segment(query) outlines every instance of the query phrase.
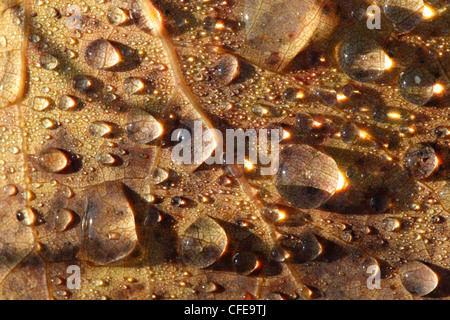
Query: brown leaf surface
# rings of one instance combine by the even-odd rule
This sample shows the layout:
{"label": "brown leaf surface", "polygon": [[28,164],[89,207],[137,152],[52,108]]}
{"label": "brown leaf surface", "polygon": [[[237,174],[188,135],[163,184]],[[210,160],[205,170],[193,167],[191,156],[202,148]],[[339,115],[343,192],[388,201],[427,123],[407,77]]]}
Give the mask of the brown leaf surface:
{"label": "brown leaf surface", "polygon": [[[0,298],[5,299],[442,299],[450,296],[450,262],[449,256],[450,165],[449,131],[450,6],[443,0],[428,1],[436,16],[420,23],[413,31],[401,34],[383,14],[381,30],[367,30],[364,12],[369,4],[361,0],[342,1],[296,0],[195,1],[159,0],[20,1],[0,0],[0,175]],[[302,208],[303,202],[281,197],[272,177],[259,174],[260,165],[184,165],[173,162],[171,132],[178,128],[191,128],[194,121],[201,120],[203,130],[237,128],[241,129],[284,127],[286,135],[280,145],[307,144],[315,148],[332,169],[335,162],[345,183],[329,200],[312,207]],[[344,42],[356,43],[364,37],[377,40],[394,65],[380,73],[369,68],[368,75],[340,67],[338,52]],[[444,89],[423,106],[407,102],[398,89],[398,77],[407,67],[424,66]],[[81,268],[81,289],[67,288],[67,268],[73,264]],[[426,145],[432,150],[418,170],[407,154]],[[368,289],[368,267],[375,265],[381,269],[381,289]],[[214,135],[203,143],[202,162],[212,154]],[[311,169],[323,178],[331,174],[316,161]],[[206,255],[185,255],[197,246],[205,248]],[[360,82],[354,78],[374,75],[373,82]],[[290,159],[298,170],[308,164],[295,162],[295,153]],[[303,13],[291,16],[290,5]],[[438,286],[428,294],[435,284],[431,275],[437,275]]]}

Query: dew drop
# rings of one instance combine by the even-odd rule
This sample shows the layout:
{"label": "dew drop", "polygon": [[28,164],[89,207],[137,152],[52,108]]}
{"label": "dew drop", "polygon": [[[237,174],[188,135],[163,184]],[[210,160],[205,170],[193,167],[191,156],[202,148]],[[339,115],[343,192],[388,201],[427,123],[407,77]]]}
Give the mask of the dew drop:
{"label": "dew drop", "polygon": [[388,218],[384,218],[381,223],[382,228],[386,231],[391,232],[399,230],[401,226],[401,224],[399,220],[395,218],[387,217]]}
{"label": "dew drop", "polygon": [[220,258],[226,249],[228,240],[225,231],[217,222],[210,218],[198,218],[184,232],[181,243],[181,255],[185,263],[200,268],[204,268],[210,266]]}
{"label": "dew drop", "polygon": [[358,137],[360,136],[360,131],[358,127],[351,123],[346,123],[348,124],[345,124],[341,132],[341,138],[344,143],[349,144],[353,144]]}
{"label": "dew drop", "polygon": [[382,194],[375,194],[374,196],[370,198],[369,202],[369,206],[372,210],[373,212],[378,213],[382,213],[384,212],[391,206],[392,202],[391,198],[389,196]]}
{"label": "dew drop", "polygon": [[300,236],[294,235],[286,235],[281,238],[280,243],[283,248],[287,250],[293,255],[293,259],[297,259],[301,261],[310,261],[315,259],[322,254],[323,250],[322,246],[315,235],[311,232],[306,232]]}
{"label": "dew drop", "polygon": [[58,125],[57,122],[52,119],[48,118],[43,118],[40,120],[41,126],[45,129],[55,129],[57,126]]}
{"label": "dew drop", "polygon": [[159,168],[155,168],[155,169],[152,174],[153,182],[155,184],[159,184],[167,180],[169,176],[169,174],[166,170]]}
{"label": "dew drop", "polygon": [[32,102],[32,108],[37,111],[43,111],[48,110],[52,103],[52,100],[48,98],[44,97],[35,97]]}
{"label": "dew drop", "polygon": [[33,208],[29,207],[25,207],[25,208],[20,210],[16,213],[16,217],[18,221],[27,226],[29,226],[33,224],[36,220],[37,214],[35,210]]}
{"label": "dew drop", "polygon": [[414,261],[406,264],[401,268],[400,273],[401,282],[407,291],[414,295],[420,296],[424,296],[432,292],[437,286],[439,281],[436,273],[423,263],[418,261]]}
{"label": "dew drop", "polygon": [[207,281],[207,282],[199,284],[196,288],[197,291],[205,293],[212,293],[216,291],[217,291],[218,287],[217,286],[214,282],[210,281]]}
{"label": "dew drop", "polygon": [[116,66],[122,61],[122,57],[121,53],[110,41],[103,39],[99,39],[90,43],[86,48],[84,57],[86,62],[91,68],[98,69],[108,69]]}
{"label": "dew drop", "polygon": [[78,105],[79,102],[77,98],[69,95],[62,95],[59,97],[58,106],[59,109],[64,111],[71,110],[75,109]]}
{"label": "dew drop", "polygon": [[423,16],[424,4],[423,0],[386,0],[386,1],[383,7],[384,12],[387,18],[393,22],[396,28],[402,31],[410,31],[414,29],[422,20]]}
{"label": "dew drop", "polygon": [[403,71],[399,78],[398,85],[399,91],[405,100],[416,105],[424,105],[432,98],[434,93],[433,88],[435,82],[435,78],[428,70],[423,67],[414,67]]}
{"label": "dew drop", "polygon": [[236,272],[243,275],[248,275],[255,271],[259,266],[260,264],[258,260],[258,257],[252,252],[237,252],[232,258],[233,267]]}
{"label": "dew drop", "polygon": [[60,172],[69,167],[71,163],[69,156],[63,151],[59,149],[55,148],[49,148],[39,153],[38,162],[39,166],[44,170],[48,172],[55,173]]}
{"label": "dew drop", "polygon": [[146,228],[150,228],[155,227],[158,223],[162,221],[162,216],[160,212],[156,210],[150,210],[150,211],[147,215],[144,221],[144,225]]}
{"label": "dew drop", "polygon": [[129,95],[141,93],[146,89],[146,85],[144,81],[140,78],[136,77],[129,77],[124,80],[123,87],[125,93],[129,94]]}
{"label": "dew drop", "polygon": [[79,75],[73,78],[73,87],[77,90],[83,92],[88,92],[93,91],[95,87],[93,79],[87,76],[83,75]]}
{"label": "dew drop", "polygon": [[157,138],[162,134],[163,130],[161,124],[157,122],[155,118],[149,113],[143,110],[138,108],[134,108],[128,113],[127,118],[127,124],[125,125],[125,129],[129,138],[134,142],[141,144],[145,144],[150,142]]}
{"label": "dew drop", "polygon": [[17,194],[18,193],[18,189],[15,185],[9,184],[4,186],[3,187],[3,191],[6,195],[11,196],[13,196]]}
{"label": "dew drop", "polygon": [[135,250],[137,243],[137,238],[134,212],[125,192],[123,183],[116,181],[102,183],[88,188],[86,192],[86,199],[84,212],[81,224],[82,237],[81,248],[79,254],[79,258],[88,260],[93,263],[101,265],[105,265],[113,263],[126,258]]}
{"label": "dew drop", "polygon": [[431,146],[426,145],[416,144],[408,149],[403,159],[403,165],[407,172],[412,176],[419,180],[424,179],[430,176],[434,171],[438,165],[438,160],[436,156],[435,151]]}
{"label": "dew drop", "polygon": [[103,165],[108,166],[112,166],[116,164],[116,157],[110,153],[106,152],[101,152],[96,156],[96,160]]}
{"label": "dew drop", "polygon": [[341,177],[336,163],[332,158],[321,152],[307,145],[297,144],[286,146],[282,149],[272,165],[272,170],[275,174],[274,179],[275,185],[280,195],[288,202],[296,207],[305,209],[318,207],[325,203],[335,192],[338,188]]}
{"label": "dew drop", "polygon": [[239,76],[239,61],[235,56],[230,54],[226,54],[220,59],[214,69],[214,75],[218,82],[222,85],[227,85],[231,83],[235,79]]}
{"label": "dew drop", "polygon": [[126,10],[123,9],[118,7],[113,7],[108,10],[107,15],[108,22],[112,25],[117,26],[121,25],[129,21],[129,16]]}
{"label": "dew drop", "polygon": [[55,222],[54,227],[56,231],[61,232],[67,230],[75,220],[76,216],[76,212],[75,214],[72,210],[65,208],[59,208],[56,213],[55,216]]}
{"label": "dew drop", "polygon": [[41,55],[40,60],[40,64],[42,68],[49,70],[53,70],[57,68],[59,64],[59,60],[51,54],[45,53]]}
{"label": "dew drop", "polygon": [[343,71],[351,78],[357,81],[363,82],[367,82],[376,80],[382,76],[386,69],[386,54],[374,39],[361,36],[357,36],[345,40],[339,45],[338,61]]}
{"label": "dew drop", "polygon": [[94,121],[89,125],[88,130],[91,135],[95,138],[109,137],[113,134],[113,130],[114,128],[112,124],[104,121]]}

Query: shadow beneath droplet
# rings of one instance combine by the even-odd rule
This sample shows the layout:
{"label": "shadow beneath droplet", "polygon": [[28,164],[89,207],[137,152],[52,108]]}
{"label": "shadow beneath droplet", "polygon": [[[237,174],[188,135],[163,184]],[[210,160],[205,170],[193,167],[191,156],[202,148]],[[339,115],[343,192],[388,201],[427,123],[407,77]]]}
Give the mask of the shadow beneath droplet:
{"label": "shadow beneath droplet", "polygon": [[450,296],[450,270],[448,269],[443,268],[434,264],[424,262],[424,264],[428,265],[436,274],[439,280],[438,284],[435,290],[434,290],[429,294],[424,297],[435,298],[440,298],[438,299],[446,298]]}
{"label": "shadow beneath droplet", "polygon": [[177,234],[173,228],[175,222],[174,218],[167,214],[162,213],[161,221],[153,226],[145,226],[144,223],[147,216],[150,211],[159,210],[149,203],[133,190],[125,185],[124,189],[134,213],[138,240],[141,247],[140,257],[143,265],[155,265],[177,260],[176,259],[178,250],[178,238]]}

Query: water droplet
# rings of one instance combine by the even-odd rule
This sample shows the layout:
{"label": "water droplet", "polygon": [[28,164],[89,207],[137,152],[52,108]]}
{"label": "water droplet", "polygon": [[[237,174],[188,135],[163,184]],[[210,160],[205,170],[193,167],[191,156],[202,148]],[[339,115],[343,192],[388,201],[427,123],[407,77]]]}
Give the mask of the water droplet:
{"label": "water droplet", "polygon": [[79,102],[77,98],[69,95],[61,95],[59,98],[58,104],[58,108],[64,111],[71,110],[75,109],[78,106]]}
{"label": "water droplet", "polygon": [[214,69],[214,75],[218,82],[222,85],[227,85],[231,83],[235,79],[239,76],[239,61],[235,56],[230,54],[226,54],[220,59]]}
{"label": "water droplet", "polygon": [[236,272],[240,274],[247,275],[251,274],[253,272],[258,268],[260,264],[258,260],[258,257],[252,252],[237,252],[232,258],[233,267]]}
{"label": "water droplet", "polygon": [[176,207],[183,207],[187,205],[187,200],[181,197],[173,197],[171,200],[171,205],[175,206]]}
{"label": "water droplet", "polygon": [[163,130],[161,124],[157,122],[155,118],[149,113],[143,110],[138,108],[133,108],[129,113],[127,117],[127,123],[125,129],[129,138],[133,141],[140,144],[145,144],[150,142],[157,138],[162,134]]}
{"label": "water droplet", "polygon": [[87,47],[84,55],[86,62],[91,68],[98,69],[108,69],[116,66],[122,61],[122,57],[121,53],[112,42],[104,39],[99,39],[90,43]]}
{"label": "water droplet", "polygon": [[297,129],[298,127],[299,135],[302,136],[308,134],[313,127],[313,119],[309,114],[305,113],[298,113],[295,118]]}
{"label": "water droplet", "polygon": [[296,207],[305,209],[319,207],[329,199],[335,192],[339,185],[341,177],[336,163],[332,158],[321,152],[307,145],[297,144],[286,146],[282,149],[272,165],[273,172],[278,168],[274,178],[275,185],[280,195],[287,201]]}
{"label": "water droplet", "polygon": [[57,122],[52,119],[48,118],[43,118],[40,120],[41,126],[45,129],[55,129],[57,126],[58,125]]}
{"label": "water droplet", "polygon": [[423,105],[427,103],[433,96],[433,86],[435,82],[435,78],[428,70],[423,67],[414,67],[403,71],[399,78],[398,86],[400,94],[402,95],[405,100],[416,105]]}
{"label": "water droplet", "polygon": [[37,214],[35,210],[33,208],[29,207],[26,207],[17,212],[16,217],[18,221],[27,226],[29,226],[33,224],[36,220]]}
{"label": "water droplet", "polygon": [[301,261],[310,261],[316,259],[323,251],[322,246],[315,235],[311,232],[306,232],[300,236],[294,235],[286,235],[281,238],[280,242],[281,246],[287,250],[293,255],[292,259],[297,259]]}
{"label": "water droplet", "polygon": [[44,170],[48,172],[55,173],[60,172],[69,167],[71,163],[69,156],[63,151],[59,149],[55,148],[50,148],[43,151],[39,153],[38,162],[39,166]]}
{"label": "water droplet", "polygon": [[391,232],[399,230],[401,226],[401,222],[397,219],[396,218],[386,217],[388,218],[384,218],[381,223],[382,228],[386,231]]}
{"label": "water droplet", "polygon": [[428,177],[433,173],[439,163],[434,150],[431,146],[416,144],[407,150],[403,160],[403,165],[407,172],[414,177],[418,179],[424,179]]}
{"label": "water droplet", "polygon": [[410,31],[414,29],[422,20],[423,16],[424,4],[423,0],[387,0],[383,7],[384,12],[387,18],[393,22],[396,28],[402,31]]}
{"label": "water droplet", "polygon": [[110,153],[106,152],[101,152],[96,156],[96,160],[103,165],[110,166],[112,166],[116,164],[116,157]]}
{"label": "water droplet", "polygon": [[181,243],[181,254],[185,263],[200,268],[208,267],[218,260],[226,250],[228,240],[225,231],[217,222],[210,218],[199,218],[184,231]]}
{"label": "water droplet", "polygon": [[403,266],[400,271],[400,275],[401,281],[406,290],[408,290],[411,294],[419,296],[424,296],[432,292],[437,286],[439,281],[436,273],[423,263],[418,261],[414,261],[408,263]]}
{"label": "water droplet", "polygon": [[159,184],[167,180],[169,176],[169,174],[166,170],[159,168],[155,168],[155,169],[152,174],[153,182],[155,184]]}
{"label": "water droplet", "polygon": [[3,191],[6,195],[11,196],[13,196],[17,194],[18,192],[18,188],[14,185],[11,184],[3,186]]}
{"label": "water droplet", "polygon": [[54,227],[56,231],[61,232],[67,230],[75,220],[76,218],[76,212],[75,214],[72,210],[65,208],[59,208],[56,213],[55,216],[55,222]]}
{"label": "water droplet", "polygon": [[212,293],[218,290],[216,283],[215,285],[215,283],[211,281],[207,281],[207,282],[199,284],[196,288],[197,291],[207,293]]}
{"label": "water droplet", "polygon": [[137,239],[134,212],[126,195],[123,184],[117,181],[111,181],[102,183],[88,188],[86,192],[86,199],[84,213],[81,224],[82,236],[81,251],[80,249],[79,258],[88,260],[95,264],[104,265],[110,264],[126,258],[135,250],[137,243]]}
{"label": "water droplet", "polygon": [[52,103],[52,100],[48,98],[44,97],[35,97],[32,102],[32,108],[37,111],[43,111],[48,110]]}
{"label": "water droplet", "polygon": [[83,75],[79,75],[73,78],[73,87],[77,90],[83,92],[89,92],[94,90],[95,89],[94,80],[90,77]]}
{"label": "water droplet", "polygon": [[369,203],[369,207],[376,213],[382,213],[386,211],[391,205],[392,201],[390,197],[386,195],[382,194],[377,194],[370,198]]}
{"label": "water droplet", "polygon": [[335,24],[335,4],[321,0],[309,2],[301,0],[263,1],[239,1],[236,6],[237,14],[241,15],[244,26],[241,37],[246,40],[238,52],[243,56],[257,65],[276,70],[283,69],[310,41],[312,37],[318,34],[325,36]]}
{"label": "water droplet", "polygon": [[261,215],[263,219],[267,222],[272,224],[284,219],[285,217],[285,212],[281,210],[277,207],[273,205],[270,205],[261,210]]}
{"label": "water droplet", "polygon": [[109,23],[115,26],[118,26],[123,24],[129,21],[129,16],[126,10],[122,9],[118,7],[112,7],[108,10],[107,14],[107,18]]}
{"label": "water droplet", "polygon": [[114,127],[111,123],[103,121],[94,121],[89,125],[88,130],[91,135],[95,138],[97,138],[108,137],[112,135]]}
{"label": "water droplet", "polygon": [[357,81],[364,82],[372,81],[376,80],[382,76],[386,69],[386,54],[374,39],[361,36],[357,36],[344,40],[339,47],[338,60],[343,71],[351,78]]}
{"label": "water droplet", "polygon": [[450,131],[448,127],[443,126],[439,126],[434,130],[434,134],[435,134],[437,138],[442,139],[443,139],[447,137],[450,135]]}
{"label": "water droplet", "polygon": [[59,60],[55,57],[52,55],[47,53],[43,53],[40,58],[40,64],[42,68],[49,70],[53,70],[57,68],[59,64]]}
{"label": "water droplet", "polygon": [[146,85],[144,81],[140,78],[136,77],[129,77],[124,80],[123,87],[124,91],[129,95],[136,94],[144,92]]}
{"label": "water droplet", "polygon": [[280,293],[272,292],[268,294],[267,294],[265,298],[265,300],[286,300]]}
{"label": "water droplet", "polygon": [[354,143],[356,139],[360,136],[360,131],[358,127],[351,123],[346,123],[348,124],[345,124],[341,132],[341,138],[344,143],[349,144],[350,144]]}

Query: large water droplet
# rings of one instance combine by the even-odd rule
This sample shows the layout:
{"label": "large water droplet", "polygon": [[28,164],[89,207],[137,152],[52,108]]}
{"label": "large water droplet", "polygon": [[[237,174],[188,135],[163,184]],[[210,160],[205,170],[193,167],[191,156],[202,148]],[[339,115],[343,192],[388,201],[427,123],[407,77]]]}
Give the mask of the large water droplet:
{"label": "large water droplet", "polygon": [[439,281],[436,273],[423,263],[418,261],[414,261],[406,264],[402,267],[400,272],[401,281],[406,290],[408,290],[411,294],[420,296],[424,296],[432,292],[437,286]]}
{"label": "large water droplet", "polygon": [[161,135],[163,131],[161,124],[157,122],[155,118],[149,113],[143,110],[138,108],[133,108],[128,114],[127,119],[127,123],[125,127],[127,133],[130,139],[135,142],[140,144],[144,144],[148,143],[152,141]]}
{"label": "large water droplet", "polygon": [[433,96],[433,88],[435,81],[434,76],[426,69],[422,67],[414,67],[403,71],[399,78],[398,86],[400,94],[404,97],[407,101],[417,105],[423,105],[427,103]]}
{"label": "large water droplet", "polygon": [[134,250],[137,244],[137,238],[134,213],[127,197],[122,183],[115,181],[100,184],[87,189],[86,196],[85,210],[82,222],[82,240],[80,254],[80,258],[88,260],[96,264],[105,265],[121,260],[129,256]]}
{"label": "large water droplet", "polygon": [[435,153],[434,149],[430,146],[417,144],[408,149],[404,157],[403,161],[403,165],[409,174],[418,179],[424,179],[428,177],[433,173],[436,168],[438,164],[438,160]]}
{"label": "large water droplet", "polygon": [[48,172],[55,173],[60,172],[69,167],[71,163],[70,158],[67,153],[60,149],[54,148],[49,148],[39,153],[38,159],[38,163],[40,167],[44,170]]}
{"label": "large water droplet", "polygon": [[351,78],[357,81],[363,82],[374,81],[381,77],[386,69],[387,57],[384,51],[374,39],[361,36],[357,36],[345,40],[339,45],[338,61],[343,71]]}
{"label": "large water droplet", "polygon": [[242,37],[245,41],[243,46],[239,50],[244,57],[259,65],[272,69],[283,69],[311,40],[315,36],[325,36],[332,28],[335,22],[334,3],[321,0],[314,1],[294,0],[281,0],[277,1],[265,0],[247,0],[238,2],[236,9],[243,19],[244,27],[241,31],[245,33]]}
{"label": "large water droplet", "polygon": [[110,41],[103,39],[99,39],[90,43],[87,47],[85,51],[85,60],[89,66],[95,69],[108,69],[117,66],[122,60],[122,56],[120,51]]}
{"label": "large water droplet", "polygon": [[383,9],[386,17],[394,23],[395,27],[402,31],[410,31],[414,29],[422,20],[423,16],[424,4],[423,0],[386,0]]}
{"label": "large water droplet", "polygon": [[287,201],[296,207],[305,209],[318,207],[327,201],[336,191],[340,183],[341,177],[336,163],[332,158],[321,152],[307,145],[297,144],[286,146],[282,149],[272,166],[273,169],[279,167],[274,177],[275,185],[280,195]]}
{"label": "large water droplet", "polygon": [[217,222],[210,218],[199,218],[185,230],[181,243],[181,254],[185,263],[201,268],[207,267],[211,265],[219,259],[226,249],[228,240],[225,231]]}

